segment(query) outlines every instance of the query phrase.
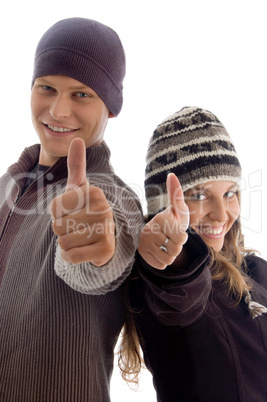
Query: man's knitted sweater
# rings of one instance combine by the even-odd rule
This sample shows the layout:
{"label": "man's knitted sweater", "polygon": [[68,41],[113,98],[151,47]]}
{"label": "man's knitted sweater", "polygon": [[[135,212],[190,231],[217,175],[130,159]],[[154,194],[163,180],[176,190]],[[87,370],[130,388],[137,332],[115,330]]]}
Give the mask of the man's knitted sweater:
{"label": "man's knitted sweater", "polygon": [[[109,383],[113,366],[113,349],[124,321],[123,295],[124,279],[130,273],[142,223],[141,208],[136,196],[114,173],[109,161],[110,153],[106,143],[87,150],[87,172],[90,183],[101,188],[112,208],[116,227],[116,252],[111,261],[103,267],[96,267],[88,263],[76,265],[65,263],[61,258],[56,236],[52,231],[49,205],[54,197],[64,192],[67,178],[67,169],[66,158],[61,158],[43,174],[36,179],[33,170],[38,162],[39,150],[38,145],[26,149],[20,158],[0,180],[0,363],[0,401],[18,402],[58,402],[62,401],[93,402],[102,402],[109,401]],[[31,184],[25,188],[25,184],[30,177]]]}

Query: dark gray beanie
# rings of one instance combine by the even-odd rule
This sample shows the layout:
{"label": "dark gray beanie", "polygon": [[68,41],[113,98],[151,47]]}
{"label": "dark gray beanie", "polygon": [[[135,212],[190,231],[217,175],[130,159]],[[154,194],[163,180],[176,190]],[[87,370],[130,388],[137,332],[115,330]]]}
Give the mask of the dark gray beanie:
{"label": "dark gray beanie", "polygon": [[123,80],[125,76],[125,55],[123,47],[119,37],[115,31],[99,22],[93,20],[82,18],[70,18],[58,22],[48,29],[39,41],[36,51],[32,84],[37,77],[49,75],[65,75],[81,82],[94,90],[104,102],[111,113],[117,116],[121,110],[123,99]]}
{"label": "dark gray beanie", "polygon": [[145,188],[148,212],[148,216],[153,216],[158,212],[166,208],[169,204],[166,186],[166,180],[168,173],[172,172],[176,174],[179,179],[184,192],[189,189],[197,185],[212,181],[224,180],[238,183],[241,178],[241,168],[233,143],[226,129],[214,114],[206,110],[195,107],[185,107],[178,112],[172,115],[159,124],[151,137],[147,154],[147,162],[145,176]]}

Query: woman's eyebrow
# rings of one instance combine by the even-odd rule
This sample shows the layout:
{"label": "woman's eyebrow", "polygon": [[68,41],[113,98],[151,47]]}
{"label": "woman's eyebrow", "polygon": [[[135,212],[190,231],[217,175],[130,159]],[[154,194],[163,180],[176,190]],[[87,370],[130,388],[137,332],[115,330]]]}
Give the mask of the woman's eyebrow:
{"label": "woman's eyebrow", "polygon": [[230,186],[227,191],[235,189],[238,189],[239,188],[238,184],[234,184]]}

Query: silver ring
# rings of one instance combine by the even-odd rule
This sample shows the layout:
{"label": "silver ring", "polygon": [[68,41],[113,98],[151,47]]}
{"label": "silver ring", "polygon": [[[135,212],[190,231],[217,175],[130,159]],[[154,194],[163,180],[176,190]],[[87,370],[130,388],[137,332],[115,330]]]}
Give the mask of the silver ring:
{"label": "silver ring", "polygon": [[168,252],[167,248],[166,247],[169,241],[169,239],[167,236],[164,243],[165,244],[161,246],[158,248],[166,253]]}

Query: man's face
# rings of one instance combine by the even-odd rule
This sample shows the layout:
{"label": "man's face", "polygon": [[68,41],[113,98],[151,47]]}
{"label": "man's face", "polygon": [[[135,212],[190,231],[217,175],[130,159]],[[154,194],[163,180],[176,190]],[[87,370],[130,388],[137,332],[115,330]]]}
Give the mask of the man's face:
{"label": "man's face", "polygon": [[86,148],[98,145],[103,141],[104,133],[108,118],[112,116],[104,103],[94,90],[78,81],[69,77],[52,75],[41,77],[36,79],[32,88],[31,101],[32,121],[41,143],[41,149],[39,163],[48,166],[52,166],[61,156],[67,156],[70,143],[76,137],[82,138],[85,142]]}

